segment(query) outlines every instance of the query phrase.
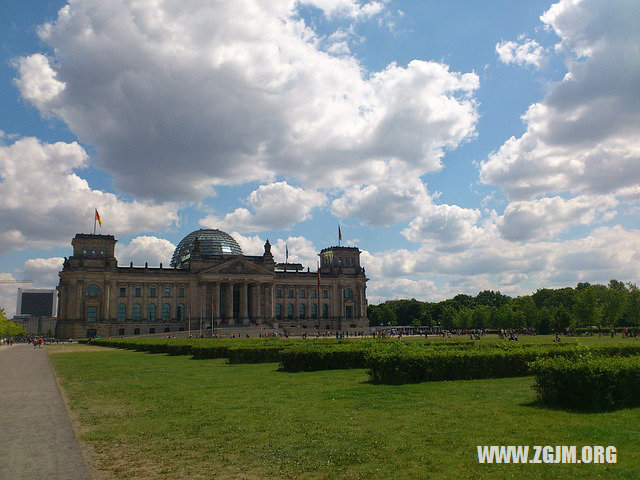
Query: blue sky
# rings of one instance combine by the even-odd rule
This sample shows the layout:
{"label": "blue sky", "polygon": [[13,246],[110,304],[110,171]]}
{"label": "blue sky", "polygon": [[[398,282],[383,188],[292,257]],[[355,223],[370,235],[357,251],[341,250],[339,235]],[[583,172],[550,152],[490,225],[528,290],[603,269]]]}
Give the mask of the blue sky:
{"label": "blue sky", "polygon": [[[635,282],[638,278],[638,203],[640,193],[638,76],[640,6],[635,2],[574,1],[526,2],[302,0],[215,2],[101,2],[85,0],[21,2],[10,0],[0,6],[0,198],[0,279],[30,278],[40,287],[55,286],[62,257],[69,255],[72,235],[91,231],[94,206],[105,220],[101,232],[117,236],[119,263],[167,263],[176,244],[189,232],[200,227],[219,228],[233,234],[246,254],[256,254],[268,237],[278,257],[287,243],[291,258],[314,268],[317,250],[337,242],[338,222],[347,243],[359,246],[370,279],[368,293],[371,302],[400,297],[434,300],[490,288],[518,296],[542,287],[573,285],[578,281],[605,282],[612,278]],[[0,284],[0,304],[12,314],[17,286]]]}

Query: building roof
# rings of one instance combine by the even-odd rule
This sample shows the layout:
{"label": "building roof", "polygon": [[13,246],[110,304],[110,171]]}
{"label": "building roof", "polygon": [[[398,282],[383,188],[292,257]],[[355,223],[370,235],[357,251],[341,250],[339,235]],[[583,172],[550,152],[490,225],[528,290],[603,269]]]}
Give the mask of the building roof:
{"label": "building roof", "polygon": [[236,241],[227,233],[217,229],[200,229],[190,233],[180,241],[173,254],[171,262],[171,267],[180,266],[186,257],[192,254],[196,250],[205,257],[216,256],[226,256],[243,255],[242,250]]}

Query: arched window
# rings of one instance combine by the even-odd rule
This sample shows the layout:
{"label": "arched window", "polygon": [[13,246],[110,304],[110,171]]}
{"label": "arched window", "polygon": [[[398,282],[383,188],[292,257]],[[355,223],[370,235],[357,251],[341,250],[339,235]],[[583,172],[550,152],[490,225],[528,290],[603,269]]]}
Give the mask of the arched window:
{"label": "arched window", "polygon": [[317,318],[317,305],[316,303],[312,303],[310,308],[311,316],[313,319]]}
{"label": "arched window", "polygon": [[325,289],[324,291],[323,289],[323,298],[329,298],[329,290]]}
{"label": "arched window", "polygon": [[306,296],[306,291],[305,289],[301,289],[300,292],[300,298],[305,298]]}
{"label": "arched window", "polygon": [[141,305],[137,303],[132,305],[132,319],[135,321],[140,321],[141,319]]}
{"label": "arched window", "polygon": [[86,289],[86,296],[91,297],[95,297],[99,295],[100,294],[100,290],[98,286],[94,284],[90,284]]}
{"label": "arched window", "polygon": [[289,289],[288,292],[288,298],[295,298],[294,291],[293,289]]}
{"label": "arched window", "polygon": [[329,311],[328,304],[324,303],[322,307],[322,315],[325,319],[329,317]]}
{"label": "arched window", "polygon": [[177,309],[177,318],[180,322],[184,321],[184,304],[178,304]]}
{"label": "arched window", "polygon": [[122,303],[118,305],[117,316],[117,320],[120,322],[124,322],[126,319],[126,305]]}
{"label": "arched window", "polygon": [[166,298],[170,298],[171,296],[171,288],[169,287],[165,287],[163,291],[163,296]]}
{"label": "arched window", "polygon": [[280,303],[276,303],[275,306],[275,315],[277,319],[281,319],[282,317],[282,304]]}
{"label": "arched window", "polygon": [[300,304],[299,307],[299,316],[301,319],[305,319],[306,317],[306,308],[305,304]]}
{"label": "arched window", "polygon": [[289,303],[287,307],[287,318],[289,319],[293,319],[294,313],[294,308],[293,304]]}
{"label": "arched window", "polygon": [[351,299],[352,297],[352,290],[348,287],[344,289],[344,298],[347,299]]}
{"label": "arched window", "polygon": [[311,292],[311,298],[317,298],[317,291],[316,289],[312,289]]}
{"label": "arched window", "polygon": [[149,304],[148,307],[147,316],[147,320],[151,321],[155,321],[156,319],[156,305],[154,304]]}
{"label": "arched window", "polygon": [[87,309],[87,321],[89,322],[93,322],[97,321],[97,307],[95,306],[88,306]]}
{"label": "arched window", "polygon": [[171,309],[171,305],[166,303],[165,303],[162,308],[162,320],[165,321],[169,321],[170,319]]}

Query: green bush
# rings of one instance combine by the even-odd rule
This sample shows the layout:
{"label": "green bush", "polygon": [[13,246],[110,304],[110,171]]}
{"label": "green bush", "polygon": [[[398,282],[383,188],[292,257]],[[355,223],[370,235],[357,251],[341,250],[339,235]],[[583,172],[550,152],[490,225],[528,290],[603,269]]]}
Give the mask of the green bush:
{"label": "green bush", "polygon": [[557,345],[544,347],[534,346],[507,348],[485,348],[460,350],[452,349],[443,350],[433,349],[378,350],[370,353],[367,362],[370,377],[373,383],[394,384],[414,383],[426,381],[496,378],[529,375],[529,363],[540,357],[567,356],[575,357],[587,349],[573,345]]}
{"label": "green bush", "polygon": [[280,354],[281,370],[289,372],[310,371],[338,369],[364,368],[366,364],[367,358],[369,353],[374,347],[372,343],[356,342],[350,343],[322,345],[307,345],[293,346],[281,351]]}
{"label": "green bush", "polygon": [[261,363],[280,362],[280,354],[283,349],[287,348],[287,344],[283,342],[278,345],[269,344],[259,345],[248,345],[232,346],[228,347],[227,354],[230,363],[242,364],[243,363]]}
{"label": "green bush", "polygon": [[640,356],[603,358],[588,356],[580,359],[556,358],[539,359],[531,364],[531,371],[535,376],[535,388],[541,401],[546,404],[584,411],[598,411],[609,410],[640,405]]}

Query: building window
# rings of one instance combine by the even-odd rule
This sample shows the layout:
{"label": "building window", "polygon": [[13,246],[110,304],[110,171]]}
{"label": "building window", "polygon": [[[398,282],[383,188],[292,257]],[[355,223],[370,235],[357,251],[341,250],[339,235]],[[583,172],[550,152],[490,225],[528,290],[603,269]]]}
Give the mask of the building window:
{"label": "building window", "polygon": [[95,329],[88,329],[87,332],[87,337],[92,338],[97,336],[97,330]]}
{"label": "building window", "polygon": [[97,320],[97,306],[88,306],[87,309],[87,321],[90,322],[96,322]]}
{"label": "building window", "polygon": [[316,289],[312,289],[311,292],[311,298],[317,298],[317,291]]}
{"label": "building window", "polygon": [[184,304],[178,304],[177,309],[177,317],[178,321],[182,322],[184,319]]}
{"label": "building window", "polygon": [[346,306],[345,308],[346,318],[350,319],[353,318],[353,307],[351,306]]}
{"label": "building window", "polygon": [[295,290],[292,289],[288,290],[288,298],[295,298],[294,291]]}
{"label": "building window", "polygon": [[149,297],[154,298],[158,297],[157,296],[157,289],[154,287],[150,287],[149,290]]}
{"label": "building window", "polygon": [[352,290],[349,288],[345,288],[344,291],[344,298],[347,299],[351,299],[352,297]]}
{"label": "building window", "polygon": [[301,289],[300,294],[300,298],[305,298],[306,296],[306,291],[305,289]]}
{"label": "building window", "polygon": [[126,319],[126,305],[124,304],[120,304],[118,305],[117,316],[117,320],[120,322],[124,322]]}
{"label": "building window", "polygon": [[90,284],[86,289],[86,296],[91,297],[95,297],[99,295],[100,294],[100,290],[98,286],[94,284]]}
{"label": "building window", "polygon": [[324,291],[323,289],[323,298],[329,298],[329,290],[325,289]]}
{"label": "building window", "polygon": [[322,307],[322,314],[323,318],[327,319],[329,316],[329,311],[328,304],[324,303]]}
{"label": "building window", "polygon": [[325,325],[326,330],[330,330],[331,329],[331,325],[327,324],[328,325]]}
{"label": "building window", "polygon": [[283,293],[282,289],[277,289],[276,292],[276,298],[283,298]]}
{"label": "building window", "polygon": [[124,287],[120,287],[119,290],[119,296],[121,297],[125,297],[126,295],[126,288]]}
{"label": "building window", "polygon": [[134,335],[139,335],[140,333],[140,328],[135,328],[134,331]]}
{"label": "building window", "polygon": [[124,336],[125,334],[125,329],[123,328],[119,328],[118,333],[119,336]]}
{"label": "building window", "polygon": [[155,334],[155,328],[153,327],[152,326],[149,330],[149,334]]}
{"label": "building window", "polygon": [[317,319],[317,304],[313,303],[312,303],[310,308],[311,314],[311,318],[315,319],[316,317]]}
{"label": "building window", "polygon": [[185,296],[185,288],[183,287],[179,287],[178,290],[178,297],[182,297],[181,298]]}
{"label": "building window", "polygon": [[148,305],[147,316],[147,320],[150,321],[155,321],[156,319],[156,305],[154,304],[150,304]]}
{"label": "building window", "polygon": [[140,287],[136,287],[134,292],[134,296],[136,297],[140,297],[142,296],[141,293],[141,289]]}
{"label": "building window", "polygon": [[133,321],[140,321],[141,319],[141,305],[136,303],[137,304],[133,304],[132,309],[132,317]]}
{"label": "building window", "polygon": [[164,332],[166,333],[170,332],[170,326],[169,328],[168,326],[164,328]]}
{"label": "building window", "polygon": [[162,308],[162,320],[164,321],[168,321],[170,320],[171,306],[170,304],[164,304]]}
{"label": "building window", "polygon": [[287,318],[289,319],[293,319],[294,313],[294,305],[290,303],[289,303],[287,307]]}
{"label": "building window", "polygon": [[305,319],[306,317],[306,307],[304,304],[300,304],[299,307],[299,316],[301,319]]}
{"label": "building window", "polygon": [[282,317],[282,307],[281,303],[276,303],[275,308],[275,315],[277,319],[281,319]]}
{"label": "building window", "polygon": [[169,287],[165,287],[164,289],[163,296],[166,298],[170,298],[171,296],[171,288]]}

